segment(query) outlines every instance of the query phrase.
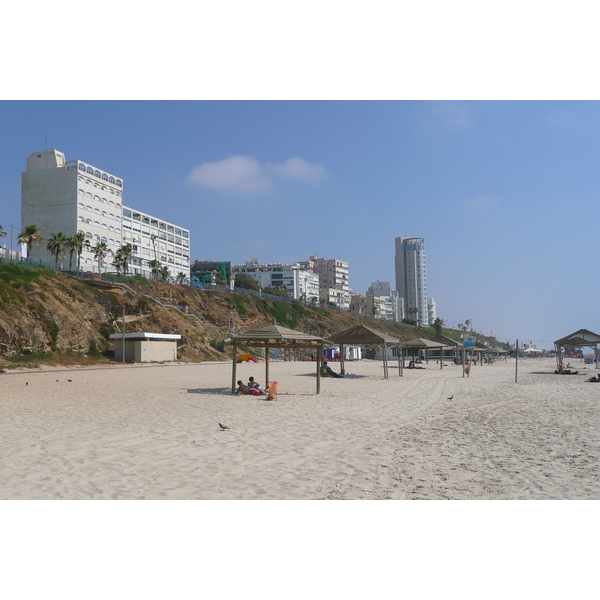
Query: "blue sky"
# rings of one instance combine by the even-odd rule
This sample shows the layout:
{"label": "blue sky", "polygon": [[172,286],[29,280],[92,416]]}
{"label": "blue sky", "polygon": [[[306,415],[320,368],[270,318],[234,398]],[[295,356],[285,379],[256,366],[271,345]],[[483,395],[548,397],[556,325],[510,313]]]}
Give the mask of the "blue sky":
{"label": "blue sky", "polygon": [[552,341],[581,327],[599,331],[594,303],[597,286],[594,275],[600,183],[600,106],[597,102],[509,101],[5,101],[0,103],[0,178],[3,194],[0,224],[20,228],[20,177],[30,153],[47,147],[62,150],[69,160],[81,159],[123,178],[125,203],[191,229],[192,259],[229,260],[237,264],[258,256],[262,262],[294,262],[315,254],[349,262],[351,289],[363,295],[373,280],[394,282],[394,237],[401,236],[423,237],[426,243],[428,290],[437,303],[438,315],[451,325],[471,318],[476,330],[497,335],[501,341],[519,339],[549,348]]}

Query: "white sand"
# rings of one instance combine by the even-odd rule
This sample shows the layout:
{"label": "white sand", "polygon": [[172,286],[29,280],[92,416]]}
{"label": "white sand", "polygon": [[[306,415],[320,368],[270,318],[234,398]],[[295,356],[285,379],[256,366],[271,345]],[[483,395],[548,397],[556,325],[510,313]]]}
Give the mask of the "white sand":
{"label": "white sand", "polygon": [[[405,370],[402,379],[394,366],[387,381],[382,378],[381,362],[363,361],[347,364],[348,370],[363,377],[322,380],[322,394],[315,395],[314,363],[271,363],[271,379],[279,381],[279,400],[230,395],[231,364],[161,365],[8,373],[0,375],[0,498],[10,499],[600,499],[600,384],[583,383],[596,370],[573,362],[585,375],[557,376],[553,360],[528,359],[519,364],[519,382],[514,382],[515,361],[473,367],[470,378],[463,378],[460,367],[431,364],[424,370]],[[246,380],[251,375],[264,384],[264,365],[238,364],[238,378]],[[232,429],[221,432],[219,421]]]}

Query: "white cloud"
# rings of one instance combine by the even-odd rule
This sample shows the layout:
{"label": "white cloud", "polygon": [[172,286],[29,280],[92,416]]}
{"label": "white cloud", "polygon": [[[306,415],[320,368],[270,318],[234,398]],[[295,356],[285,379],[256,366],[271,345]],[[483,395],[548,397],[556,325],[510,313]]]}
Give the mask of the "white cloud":
{"label": "white cloud", "polygon": [[321,180],[325,176],[326,172],[324,168],[320,165],[308,162],[298,157],[294,157],[289,159],[282,164],[268,164],[267,168],[275,173],[286,177],[314,182]]}
{"label": "white cloud", "polygon": [[204,163],[193,169],[188,177],[189,182],[202,185],[216,189],[252,193],[269,191],[273,186],[272,182],[263,174],[263,169],[257,160],[246,156],[233,156],[223,160],[211,163]]}
{"label": "white cloud", "polygon": [[321,165],[308,162],[298,157],[291,158],[280,164],[269,163],[263,164],[251,157],[245,156],[233,156],[226,159],[210,163],[204,163],[193,169],[187,178],[188,182],[220,190],[247,193],[255,193],[268,192],[274,188],[274,179],[281,178],[293,179],[315,183],[325,177],[326,171]]}

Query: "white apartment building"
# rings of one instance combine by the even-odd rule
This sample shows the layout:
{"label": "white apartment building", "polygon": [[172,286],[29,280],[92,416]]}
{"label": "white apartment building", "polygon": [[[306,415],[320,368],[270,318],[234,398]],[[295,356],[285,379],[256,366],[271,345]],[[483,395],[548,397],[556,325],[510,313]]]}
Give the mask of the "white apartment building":
{"label": "white apartment building", "polygon": [[123,243],[128,243],[132,245],[134,253],[130,271],[150,277],[151,272],[149,262],[155,260],[168,267],[172,277],[176,277],[181,271],[189,279],[190,274],[189,231],[131,208],[123,206],[122,219]]}
{"label": "white apartment building", "polygon": [[421,325],[429,325],[427,296],[425,251],[423,238],[397,237],[395,241],[395,264],[396,288],[399,296],[404,299],[406,317],[416,320]]}
{"label": "white apartment building", "polygon": [[392,289],[390,283],[377,281],[372,283],[366,294],[367,297],[379,298],[384,301],[385,309],[385,314],[382,318],[392,321],[400,322],[404,318],[403,309],[403,303],[399,297],[397,291]]}
{"label": "white apartment building", "polygon": [[308,261],[302,261],[299,263],[301,268],[312,271],[319,276],[320,296],[321,302],[330,303],[334,304],[344,310],[350,310],[350,304],[351,292],[349,287],[348,266],[347,262],[337,259],[323,259],[315,255],[310,257]]}
{"label": "white apartment building", "polygon": [[285,265],[277,263],[261,265],[259,258],[253,258],[242,265],[235,265],[231,267],[232,277],[241,272],[252,276],[262,287],[275,287],[279,285],[284,285],[288,292],[288,297],[310,302],[319,298],[319,279],[317,275],[309,271],[300,268],[298,263]]}
{"label": "white apartment building", "polygon": [[[122,179],[80,160],[66,161],[65,154],[54,149],[32,153],[27,161],[27,171],[22,173],[21,227],[36,225],[46,240],[42,245],[32,247],[31,258],[54,262],[54,258],[46,248],[46,243],[52,234],[60,232],[68,237],[82,231],[92,247],[99,242],[105,242],[109,250],[101,268],[102,272],[115,271],[111,264],[116,251],[124,244],[131,243],[134,251],[133,259],[130,264],[129,273],[150,276],[149,261],[158,256],[163,265],[167,265],[174,278],[180,271],[189,278],[189,252],[190,238],[189,231],[141,212],[123,207],[122,202],[124,185]],[[94,251],[85,249],[81,256],[81,268],[85,271],[98,271],[98,265],[94,257]],[[64,269],[69,267],[69,253],[65,252],[60,263]],[[164,241],[164,253],[160,248]]]}

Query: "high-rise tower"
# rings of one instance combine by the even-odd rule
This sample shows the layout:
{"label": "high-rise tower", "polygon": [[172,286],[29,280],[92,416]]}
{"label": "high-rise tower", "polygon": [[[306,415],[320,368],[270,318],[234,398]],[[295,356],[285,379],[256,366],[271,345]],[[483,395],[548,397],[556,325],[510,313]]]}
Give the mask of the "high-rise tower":
{"label": "high-rise tower", "polygon": [[429,325],[427,299],[425,250],[423,238],[397,237],[395,241],[395,265],[396,287],[399,297],[403,298],[406,316],[415,320],[421,325]]}

